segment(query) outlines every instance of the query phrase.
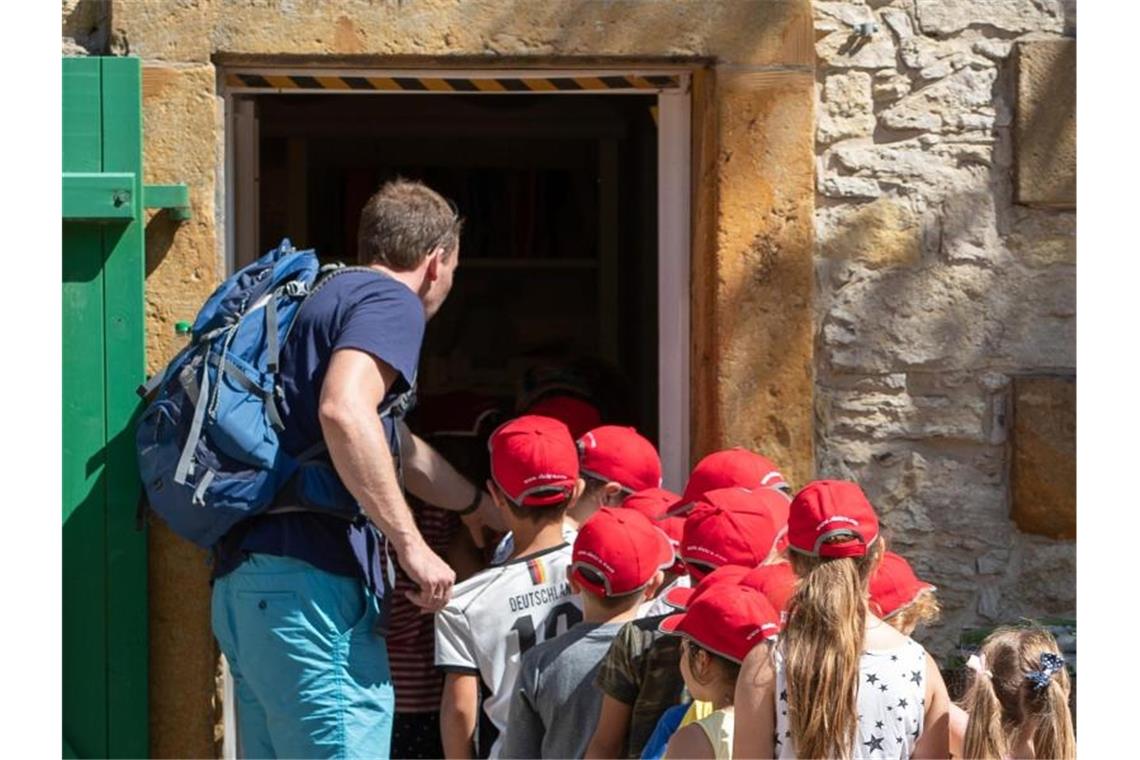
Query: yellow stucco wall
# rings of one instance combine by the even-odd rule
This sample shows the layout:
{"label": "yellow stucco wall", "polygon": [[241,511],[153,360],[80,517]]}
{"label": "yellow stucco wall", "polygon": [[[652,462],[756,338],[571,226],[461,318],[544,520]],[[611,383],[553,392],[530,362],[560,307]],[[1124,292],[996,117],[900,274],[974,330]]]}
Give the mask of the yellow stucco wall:
{"label": "yellow stucco wall", "polygon": [[[795,483],[812,474],[813,32],[808,0],[650,3],[634,2],[395,2],[282,0],[249,6],[206,0],[193,4],[115,0],[112,9],[113,34],[130,53],[144,59],[145,181],[189,184],[194,220],[178,227],[161,215],[147,224],[147,368],[160,367],[175,351],[173,322],[190,317],[221,276],[220,147],[222,138],[216,69],[232,62],[283,62],[316,66],[485,68],[500,65],[571,68],[575,66],[669,63],[690,63],[694,73],[692,387],[693,456],[733,443],[758,448],[780,463]],[[154,756],[211,756],[216,754],[215,649],[209,630],[208,571],[202,554],[156,525],[151,532],[151,743]]]}

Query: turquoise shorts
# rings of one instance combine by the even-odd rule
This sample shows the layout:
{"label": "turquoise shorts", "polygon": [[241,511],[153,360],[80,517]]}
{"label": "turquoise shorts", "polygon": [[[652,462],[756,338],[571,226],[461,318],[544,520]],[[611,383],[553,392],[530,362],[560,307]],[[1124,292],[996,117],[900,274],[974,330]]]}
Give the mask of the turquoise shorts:
{"label": "turquoise shorts", "polygon": [[215,580],[212,599],[212,628],[233,675],[237,711],[239,756],[252,758],[299,757],[312,758],[389,757],[394,697],[385,642],[373,631],[379,613],[377,600],[359,580],[322,571],[300,560],[254,553],[234,571]]}

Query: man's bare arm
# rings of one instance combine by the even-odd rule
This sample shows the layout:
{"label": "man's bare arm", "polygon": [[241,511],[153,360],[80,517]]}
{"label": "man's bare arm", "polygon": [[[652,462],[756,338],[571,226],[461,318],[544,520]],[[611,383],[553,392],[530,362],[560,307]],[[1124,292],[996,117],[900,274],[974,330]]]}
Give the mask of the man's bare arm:
{"label": "man's bare arm", "polygon": [[496,530],[505,531],[506,527],[499,512],[490,497],[482,487],[471,483],[428,443],[411,432],[405,424],[400,423],[401,457],[407,490],[428,504],[452,511],[462,510],[470,504],[477,489],[480,495],[480,507],[470,516],[477,519],[465,520],[477,541],[481,541],[480,528],[485,524]]}
{"label": "man's bare arm", "polygon": [[455,574],[427,545],[415,524],[398,482],[391,454],[376,409],[398,375],[391,367],[362,351],[343,349],[334,352],[321,389],[319,415],[323,436],[337,473],[367,515],[393,545],[401,565],[420,590],[408,598],[425,609],[440,609],[449,600]]}

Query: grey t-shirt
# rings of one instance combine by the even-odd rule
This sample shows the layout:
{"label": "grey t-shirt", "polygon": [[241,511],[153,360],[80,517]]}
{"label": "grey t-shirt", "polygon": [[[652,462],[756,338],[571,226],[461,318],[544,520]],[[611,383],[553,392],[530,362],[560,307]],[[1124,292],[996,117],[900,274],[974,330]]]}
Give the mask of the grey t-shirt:
{"label": "grey t-shirt", "polygon": [[599,716],[603,694],[594,684],[595,677],[614,637],[621,628],[621,623],[598,624],[581,622],[554,639],[535,646],[523,655],[510,706],[508,725],[500,752],[501,758],[582,758],[591,739]]}

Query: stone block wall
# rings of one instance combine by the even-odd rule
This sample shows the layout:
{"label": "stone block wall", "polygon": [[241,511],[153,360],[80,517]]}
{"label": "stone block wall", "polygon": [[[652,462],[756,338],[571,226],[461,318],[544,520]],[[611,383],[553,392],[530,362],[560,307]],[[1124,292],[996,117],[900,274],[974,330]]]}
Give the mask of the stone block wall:
{"label": "stone block wall", "polygon": [[[1075,5],[1057,0],[891,0],[887,2],[815,2],[814,6],[817,56],[815,373],[816,459],[819,476],[857,479],[882,512],[889,542],[912,561],[920,575],[938,584],[944,619],[926,638],[936,652],[947,653],[963,627],[1033,616],[1075,614],[1075,543],[1019,530],[1011,518],[1011,466],[1014,460],[1013,386],[1024,378],[1071,378],[1075,373],[1075,210],[1069,182],[1074,164],[1071,114],[1042,115],[1026,128],[1028,105],[1050,79],[1071,83],[1074,56],[1057,49],[1075,45]],[[878,28],[862,35],[857,25],[869,22]],[[1072,489],[1072,479],[1059,478],[1059,488]],[[1071,505],[1072,493],[1052,495]],[[1019,73],[1019,53],[1030,65]]]}

